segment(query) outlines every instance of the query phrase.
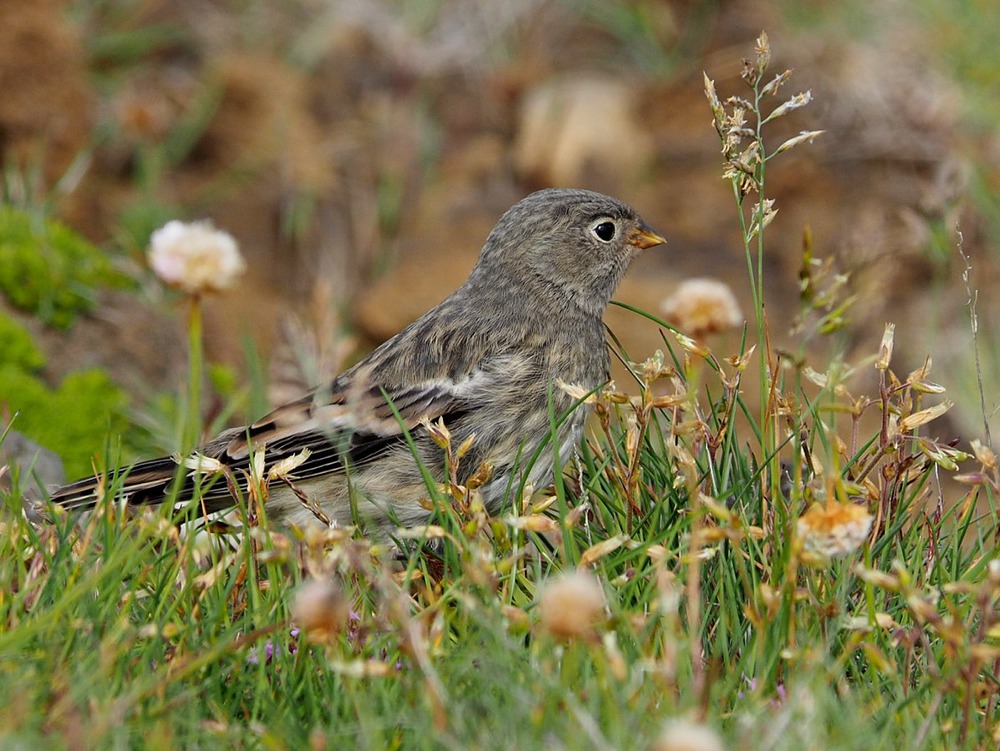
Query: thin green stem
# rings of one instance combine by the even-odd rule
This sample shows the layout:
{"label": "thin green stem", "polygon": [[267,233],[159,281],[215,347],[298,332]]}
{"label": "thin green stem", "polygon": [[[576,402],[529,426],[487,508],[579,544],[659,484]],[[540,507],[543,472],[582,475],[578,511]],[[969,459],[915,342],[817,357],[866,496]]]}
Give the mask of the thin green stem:
{"label": "thin green stem", "polygon": [[761,496],[762,504],[780,490],[780,464],[776,447],[776,431],[771,419],[771,398],[772,389],[769,350],[765,319],[764,276],[764,223],[766,211],[766,184],[767,152],[763,135],[763,126],[767,119],[762,116],[762,100],[759,81],[755,81],[753,86],[754,106],[756,116],[755,135],[759,148],[760,158],[757,168],[756,184],[758,195],[757,205],[751,226],[756,229],[756,277],[753,281],[755,289],[755,310],[759,345],[760,409],[764,456],[771,457]]}
{"label": "thin green stem", "polygon": [[187,453],[196,448],[199,443],[202,431],[201,390],[203,375],[203,333],[201,297],[193,294],[189,299],[188,327],[189,375],[187,398],[187,418],[184,425],[182,444],[182,452]]}
{"label": "thin green stem", "polygon": [[[761,156],[757,169],[757,187],[758,199],[756,211],[751,226],[756,228],[756,275],[753,280],[755,311],[759,345],[761,349],[759,361],[760,367],[761,419],[762,425],[766,425],[769,390],[769,371],[768,354],[765,348],[764,299],[763,276],[763,225],[766,188],[766,152],[762,130],[761,104],[759,83],[755,83],[753,87],[756,118],[755,136],[759,147]],[[771,444],[771,431],[765,428],[765,452],[770,454]]]}

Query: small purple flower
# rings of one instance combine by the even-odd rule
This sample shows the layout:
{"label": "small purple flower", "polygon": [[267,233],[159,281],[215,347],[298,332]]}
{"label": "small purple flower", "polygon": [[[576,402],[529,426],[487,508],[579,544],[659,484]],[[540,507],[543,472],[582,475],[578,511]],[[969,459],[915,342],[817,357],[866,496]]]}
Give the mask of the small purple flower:
{"label": "small purple flower", "polygon": [[[787,692],[783,683],[779,683],[775,688],[775,695],[771,702],[775,706],[779,706],[785,702],[787,698]],[[737,693],[738,698],[744,698],[746,694],[756,690],[758,683],[756,678],[748,678],[744,675],[744,680],[747,685],[746,691],[741,691]]]}
{"label": "small purple flower", "polygon": [[[272,640],[268,640],[264,646],[264,650],[265,664],[270,664],[275,656],[281,654],[282,649],[281,645],[276,645]],[[290,639],[291,640],[287,647],[288,654],[296,654],[298,650],[297,641],[300,631],[298,628],[292,628],[289,633]],[[255,665],[259,664],[259,659],[257,647],[250,648],[250,650],[245,663]]]}

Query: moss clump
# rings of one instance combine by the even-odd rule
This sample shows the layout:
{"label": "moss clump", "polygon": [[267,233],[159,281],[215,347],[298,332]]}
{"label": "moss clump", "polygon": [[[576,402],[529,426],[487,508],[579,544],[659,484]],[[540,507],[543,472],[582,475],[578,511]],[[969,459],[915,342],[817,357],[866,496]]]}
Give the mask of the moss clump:
{"label": "moss clump", "polygon": [[0,358],[4,365],[11,366],[27,371],[39,371],[45,364],[45,357],[28,332],[16,322],[0,313]]}
{"label": "moss clump", "polygon": [[25,435],[58,454],[63,460],[67,476],[76,477],[90,472],[97,449],[104,446],[107,434],[120,435],[130,428],[127,417],[128,397],[103,371],[92,369],[70,374],[56,388],[52,388],[41,379],[40,372],[45,364],[45,357],[28,332],[8,317],[0,314],[0,412],[16,416],[14,427]]}
{"label": "moss clump", "polygon": [[[17,416],[13,427],[62,457],[68,477],[78,476],[90,472],[96,450],[105,445],[106,435],[124,433],[130,427],[126,415],[128,397],[104,372],[92,369],[71,374],[53,388],[41,378],[46,359],[28,332],[14,321],[0,313],[0,413]],[[127,278],[117,271],[104,253],[66,225],[8,206],[0,206],[0,291],[13,307],[29,312],[48,326],[64,329],[70,327],[79,315],[94,308],[99,288],[127,286]]]}
{"label": "moss clump", "polygon": [[49,325],[59,328],[68,328],[78,315],[94,308],[97,288],[125,285],[125,277],[114,269],[105,254],[78,234],[59,222],[47,219],[38,219],[27,213],[9,206],[0,206],[0,290],[15,307],[30,312]]}
{"label": "moss clump", "polygon": [[58,454],[63,460],[67,477],[77,477],[90,473],[97,450],[104,445],[108,434],[118,435],[129,429],[126,414],[128,399],[124,391],[115,385],[105,373],[95,369],[69,374],[57,388],[52,389],[32,373],[5,363],[0,369],[0,393],[3,404],[12,414],[17,414],[14,427],[35,441]]}

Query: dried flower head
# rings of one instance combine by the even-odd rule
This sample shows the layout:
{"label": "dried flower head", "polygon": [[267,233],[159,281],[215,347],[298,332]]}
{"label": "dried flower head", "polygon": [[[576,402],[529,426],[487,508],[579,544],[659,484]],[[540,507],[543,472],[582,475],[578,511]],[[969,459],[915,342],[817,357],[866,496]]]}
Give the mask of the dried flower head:
{"label": "dried flower head", "polygon": [[303,450],[291,456],[289,456],[275,463],[268,472],[268,480],[281,479],[295,479],[293,472],[300,466],[307,461],[312,452],[308,448]]}
{"label": "dried flower head", "polygon": [[899,420],[898,427],[900,433],[907,433],[938,418],[951,409],[954,405],[953,401],[947,400],[944,402],[905,416]]}
{"label": "dried flower head", "polygon": [[350,616],[350,607],[339,586],[331,580],[314,579],[304,583],[296,593],[292,606],[292,617],[295,623],[308,633],[310,640],[323,640],[341,631],[348,623]]}
{"label": "dried flower head", "polygon": [[817,504],[811,507],[797,522],[797,534],[801,543],[804,562],[811,565],[823,565],[832,558],[846,556],[857,550],[867,537],[873,521],[871,514],[863,506],[852,504],[843,504],[830,500],[825,505]]}
{"label": "dried flower head", "polygon": [[974,439],[971,443],[972,450],[977,460],[983,465],[984,469],[991,471],[995,471],[998,466],[997,456],[993,449],[978,439]]}
{"label": "dried flower head", "polygon": [[696,338],[702,338],[708,334],[726,330],[741,325],[744,318],[734,294],[728,285],[718,280],[707,278],[686,279],[675,292],[661,302],[661,309],[669,321],[686,333]]}
{"label": "dried flower head", "polygon": [[197,474],[211,475],[220,474],[224,474],[226,470],[226,466],[216,458],[201,454],[196,452],[180,461],[184,467],[191,470],[190,476]]}
{"label": "dried flower head", "polygon": [[246,265],[235,240],[230,234],[216,229],[210,221],[186,223],[174,220],[154,232],[151,237],[148,259],[152,269],[163,282],[192,295],[221,290],[230,287],[238,276],[245,271]]}
{"label": "dried flower head", "polygon": [[995,585],[1000,585],[1000,559],[993,559],[989,561],[987,568],[988,580]]}
{"label": "dried flower head", "polygon": [[778,210],[774,208],[774,199],[765,199],[755,204],[751,212],[751,220],[748,237],[753,238],[770,224],[777,214]]}
{"label": "dried flower head", "polygon": [[718,734],[711,728],[705,725],[680,718],[668,720],[660,734],[650,747],[650,751],[724,751],[724,745]]}
{"label": "dried flower head", "polygon": [[[765,115],[760,104],[763,96],[775,96],[791,76],[791,70],[785,70],[762,85],[771,57],[770,44],[766,33],[762,31],[756,42],[754,59],[744,59],[741,78],[755,92],[752,98],[733,96],[721,100],[712,79],[703,73],[704,91],[713,114],[713,122],[721,141],[724,165],[723,178],[732,181],[741,198],[761,191],[764,183],[762,166],[770,159],[800,144],[812,141],[824,131],[804,131],[786,140],[774,151],[765,151],[761,133],[762,126],[810,103],[813,95],[808,91],[793,95]],[[776,214],[770,204],[754,210],[754,224],[749,229],[753,232],[762,231]]]}
{"label": "dried flower head", "polygon": [[539,616],[541,627],[559,640],[568,640],[592,637],[597,625],[603,620],[605,612],[605,599],[603,590],[597,579],[591,574],[585,571],[575,571],[552,578],[544,583],[539,594]]}
{"label": "dried flower head", "polygon": [[876,362],[876,368],[880,370],[886,370],[889,366],[892,357],[894,342],[895,323],[886,323],[883,333],[878,359]]}

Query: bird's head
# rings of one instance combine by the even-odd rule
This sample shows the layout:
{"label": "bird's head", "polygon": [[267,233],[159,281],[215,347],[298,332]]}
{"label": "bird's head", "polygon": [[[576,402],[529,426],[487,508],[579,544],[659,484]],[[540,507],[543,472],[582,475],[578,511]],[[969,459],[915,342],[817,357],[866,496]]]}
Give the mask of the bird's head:
{"label": "bird's head", "polygon": [[516,204],[503,215],[489,236],[481,254],[477,269],[479,279],[510,280],[514,290],[541,296],[558,307],[570,304],[597,315],[602,313],[632,260],[643,250],[664,243],[664,239],[650,228],[628,204],[605,195],[585,190],[549,189],[533,193]]}

